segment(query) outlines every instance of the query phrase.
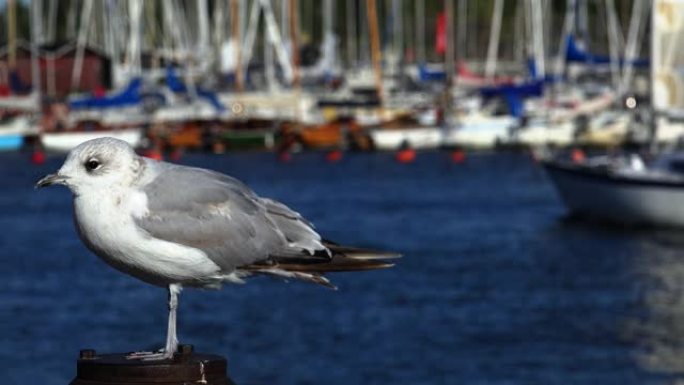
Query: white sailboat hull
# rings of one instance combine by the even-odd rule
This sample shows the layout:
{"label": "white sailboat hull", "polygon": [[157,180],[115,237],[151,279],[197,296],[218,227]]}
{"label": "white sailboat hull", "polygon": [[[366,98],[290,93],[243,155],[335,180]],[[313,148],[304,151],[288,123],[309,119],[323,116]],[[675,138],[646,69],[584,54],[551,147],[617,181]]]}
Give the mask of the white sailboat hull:
{"label": "white sailboat hull", "polygon": [[684,227],[684,180],[660,179],[649,177],[611,175],[604,171],[591,170],[589,167],[554,163],[546,163],[545,168],[568,209],[574,214],[619,224],[676,227]]}
{"label": "white sailboat hull", "polygon": [[442,134],[440,129],[435,127],[427,127],[429,128],[384,129],[381,128],[370,130],[370,136],[377,150],[397,150],[405,143],[410,147],[414,149],[432,149],[440,147],[442,140]]}
{"label": "white sailboat hull", "polygon": [[41,134],[41,141],[43,146],[47,151],[56,152],[67,152],[85,141],[103,137],[110,137],[122,140],[130,144],[131,146],[136,147],[140,145],[143,137],[141,128],[128,128],[115,130],[95,131],[49,132]]}
{"label": "white sailboat hull", "polygon": [[487,149],[510,142],[510,132],[517,122],[517,119],[511,116],[493,117],[477,116],[462,118],[456,127],[447,131],[444,136],[444,144],[447,146],[459,146],[473,148]]}
{"label": "white sailboat hull", "polygon": [[575,140],[576,127],[570,120],[563,122],[545,124],[541,122],[529,126],[522,129],[516,136],[516,143],[524,146],[535,147],[548,145],[565,146],[572,144]]}

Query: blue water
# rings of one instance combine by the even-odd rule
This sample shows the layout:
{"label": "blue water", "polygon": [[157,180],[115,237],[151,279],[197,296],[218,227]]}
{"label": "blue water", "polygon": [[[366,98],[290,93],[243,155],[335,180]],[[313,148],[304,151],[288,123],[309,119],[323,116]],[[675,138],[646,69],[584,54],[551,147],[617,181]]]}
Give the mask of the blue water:
{"label": "blue water", "polygon": [[[335,291],[300,283],[284,283],[263,277],[216,292],[185,290],[180,298],[180,342],[195,344],[197,350],[228,356],[230,375],[240,384],[669,384],[684,375],[684,233],[612,228],[565,220],[563,207],[541,170],[524,155],[505,154],[471,156],[464,165],[451,165],[446,154],[420,153],[416,164],[397,165],[390,154],[351,155],[338,164],[325,164],[323,154],[297,154],[289,165],[276,162],[272,154],[188,155],[182,163],[217,169],[243,179],[262,195],[280,199],[310,218],[325,236],[340,242],[401,252],[405,257],[391,270],[331,276],[341,290]],[[122,352],[162,346],[166,321],[166,293],[112,270],[84,248],[73,230],[69,192],[61,188],[33,191],[32,184],[42,175],[57,168],[62,159],[52,157],[45,166],[30,166],[26,155],[0,154],[1,191],[0,198],[0,331],[0,372],[5,384],[66,384],[74,376],[78,349],[93,348],[100,352]]]}

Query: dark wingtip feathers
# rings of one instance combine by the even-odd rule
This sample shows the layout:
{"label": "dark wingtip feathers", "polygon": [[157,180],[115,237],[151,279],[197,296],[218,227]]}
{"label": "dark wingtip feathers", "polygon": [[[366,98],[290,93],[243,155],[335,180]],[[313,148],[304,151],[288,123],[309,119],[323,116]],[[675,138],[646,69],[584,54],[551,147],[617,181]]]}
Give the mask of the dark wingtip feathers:
{"label": "dark wingtip feathers", "polygon": [[325,258],[282,256],[272,256],[270,260],[242,267],[239,269],[252,273],[258,273],[272,275],[287,279],[293,278],[321,285],[336,290],[337,288],[323,275],[327,273],[338,272],[366,271],[390,268],[395,264],[389,261],[402,257],[397,253],[387,252],[351,247],[342,246],[326,241],[325,245],[330,251],[333,256]]}
{"label": "dark wingtip feathers", "polygon": [[346,247],[330,244],[325,244],[331,252],[332,257],[324,260],[318,259],[308,259],[274,258],[274,262],[283,270],[293,271],[323,273],[330,272],[361,271],[389,268],[395,265],[388,260],[400,258],[400,254],[358,248]]}

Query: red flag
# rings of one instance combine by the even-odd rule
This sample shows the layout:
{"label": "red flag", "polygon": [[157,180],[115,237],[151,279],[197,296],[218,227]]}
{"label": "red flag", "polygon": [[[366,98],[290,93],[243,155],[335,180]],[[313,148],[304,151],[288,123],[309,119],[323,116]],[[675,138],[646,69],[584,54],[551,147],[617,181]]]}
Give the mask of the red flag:
{"label": "red flag", "polygon": [[445,12],[440,12],[437,17],[436,24],[436,42],[435,46],[437,54],[444,54],[446,51],[446,16]]}

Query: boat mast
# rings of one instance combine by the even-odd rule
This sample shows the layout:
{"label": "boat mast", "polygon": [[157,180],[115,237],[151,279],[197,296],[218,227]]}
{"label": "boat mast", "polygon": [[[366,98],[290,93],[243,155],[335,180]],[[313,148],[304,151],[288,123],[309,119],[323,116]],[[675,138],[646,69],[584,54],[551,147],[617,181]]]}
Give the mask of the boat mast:
{"label": "boat mast", "polygon": [[42,6],[41,2],[35,1],[30,2],[31,12],[31,52],[32,94],[36,94],[36,100],[40,100],[41,90],[41,81],[39,63],[39,47],[38,45],[41,39],[42,33],[41,25],[40,25],[42,18]]}
{"label": "boat mast", "polygon": [[359,16],[358,20],[362,21],[358,23],[358,28],[359,28],[357,40],[356,39],[357,47],[357,61],[361,66],[372,65],[369,57],[370,51],[369,35],[370,37],[369,28],[367,6],[362,6],[363,2],[368,0],[360,0],[358,11]]}
{"label": "boat mast", "polygon": [[48,11],[47,30],[46,32],[47,38],[50,43],[54,43],[56,40],[56,27],[57,9],[58,3],[57,5],[57,0],[49,0]]}
{"label": "boat mast", "polygon": [[446,84],[444,95],[444,123],[447,123],[451,117],[452,109],[452,89],[455,78],[455,45],[454,38],[455,34],[454,15],[454,0],[445,0],[445,4],[446,42],[445,58]]}
{"label": "boat mast", "polygon": [[366,0],[367,18],[369,27],[371,51],[371,57],[375,76],[376,94],[382,105],[383,94],[382,67],[378,26],[376,2],[375,0]]}
{"label": "boat mast", "polygon": [[209,32],[209,24],[208,5],[207,0],[195,0],[196,8],[196,18],[198,26],[199,33],[197,37],[197,45],[199,53],[199,58],[204,58],[208,57],[210,33]]}
{"label": "boat mast", "polygon": [[649,7],[644,7],[644,0],[634,0],[631,17],[630,18],[630,24],[625,52],[625,60],[626,62],[624,66],[621,86],[617,94],[621,96],[628,89],[632,81],[633,75],[633,63],[637,56],[638,55],[640,30],[643,18],[645,13],[644,8],[648,11]]}
{"label": "boat mast", "polygon": [[425,64],[426,59],[425,48],[425,5],[424,1],[420,0],[415,0],[415,4],[416,32],[415,34],[417,42],[416,45],[416,59],[419,64]]}
{"label": "boat mast", "polygon": [[187,91],[193,100],[197,100],[198,96],[197,87],[194,76],[196,61],[201,59],[206,46],[203,41],[203,34],[200,28],[192,24],[194,20],[198,24],[207,24],[201,21],[200,8],[202,8],[201,3],[206,0],[195,2],[194,16],[192,13],[194,8],[188,7],[187,9],[181,1],[175,3],[174,14],[178,21],[178,25],[183,27],[180,42],[185,68],[183,72],[183,77]]}
{"label": "boat mast", "polygon": [[530,10],[532,14],[533,24],[533,37],[532,35],[537,78],[545,78],[545,62],[544,41],[543,37],[544,29],[543,27],[542,4],[540,0],[530,0]]}
{"label": "boat mast", "polygon": [[323,5],[323,38],[321,46],[321,55],[317,65],[317,67],[323,67],[316,71],[325,74],[329,74],[333,73],[336,67],[337,63],[336,37],[334,33],[334,29],[333,0],[324,0]]}
{"label": "boat mast", "polygon": [[403,5],[401,0],[392,0],[392,6],[391,10],[392,20],[393,49],[394,53],[396,62],[400,70],[403,66],[403,54],[404,52],[403,45],[404,47],[402,26],[403,22],[403,14],[402,10]]}
{"label": "boat mast", "polygon": [[562,76],[565,70],[567,43],[567,39],[572,33],[576,20],[576,0],[567,0],[566,10],[563,27],[560,38],[558,55],[556,63],[555,72],[556,75]]}
{"label": "boat mast", "polygon": [[454,58],[456,62],[464,61],[467,56],[467,8],[467,0],[459,0],[458,5],[458,49],[455,54],[459,57]]}
{"label": "boat mast", "polygon": [[270,44],[271,48],[274,52],[279,64],[284,78],[287,83],[291,84],[293,80],[293,71],[291,62],[285,49],[283,42],[271,4],[271,0],[261,0],[261,9],[263,13],[267,36],[267,40]]}
{"label": "boat mast", "polygon": [[490,79],[494,76],[496,70],[498,53],[500,36],[503,8],[503,0],[495,0],[493,9],[492,22],[490,32],[486,63],[485,66],[485,76]]}
{"label": "boat mast", "polygon": [[618,45],[619,43],[618,20],[614,2],[613,0],[606,0],[605,5],[606,14],[608,29],[608,38],[610,58],[610,63],[611,75],[613,83],[613,88],[617,91],[620,87],[619,49]]}
{"label": "boat mast", "polygon": [[347,38],[346,43],[348,64],[348,68],[354,68],[358,63],[356,42],[357,34],[356,0],[346,0],[346,26]]}
{"label": "boat mast", "polygon": [[[264,41],[268,43],[263,45],[263,58],[267,83],[267,87],[270,92],[274,91],[276,87],[275,71],[274,54],[274,50],[273,43],[267,37],[267,32],[268,26],[264,24]],[[267,44],[270,42],[272,44]]]}
{"label": "boat mast", "polygon": [[253,48],[256,37],[258,26],[260,10],[260,0],[255,0],[251,2],[251,7],[249,11],[249,21],[245,32],[245,36],[243,40],[243,46],[242,65],[245,66],[245,72],[247,67],[251,60],[252,56]]}
{"label": "boat mast", "polygon": [[292,83],[294,88],[299,88],[300,84],[299,53],[299,44],[298,40],[299,30],[298,7],[298,0],[289,0],[289,20],[290,24],[289,27],[291,46],[291,60],[293,71],[293,76]]}
{"label": "boat mast", "polygon": [[[129,2],[130,23],[129,26],[129,47],[128,58],[129,70],[131,74],[140,75],[141,63],[142,24],[141,22],[143,6],[142,0],[134,0]],[[88,0],[91,4],[93,0]]]}
{"label": "boat mast", "polygon": [[80,83],[83,63],[84,52],[87,41],[87,35],[90,24],[93,2],[93,0],[84,0],[81,16],[77,42],[76,51],[72,73],[72,79],[71,89],[75,91]]}
{"label": "boat mast", "polygon": [[221,48],[224,42],[225,23],[224,18],[224,1],[216,1],[214,4],[213,20],[214,22],[213,41],[214,39],[214,65],[215,73],[220,73],[221,65]]}
{"label": "boat mast", "polygon": [[7,24],[9,59],[9,68],[12,72],[16,67],[16,0],[7,0],[7,12],[8,24]]}
{"label": "boat mast", "polygon": [[232,46],[235,47],[236,55],[234,72],[235,80],[235,89],[239,92],[243,91],[244,87],[244,75],[242,69],[242,54],[241,35],[240,18],[241,0],[231,0],[231,34]]}

